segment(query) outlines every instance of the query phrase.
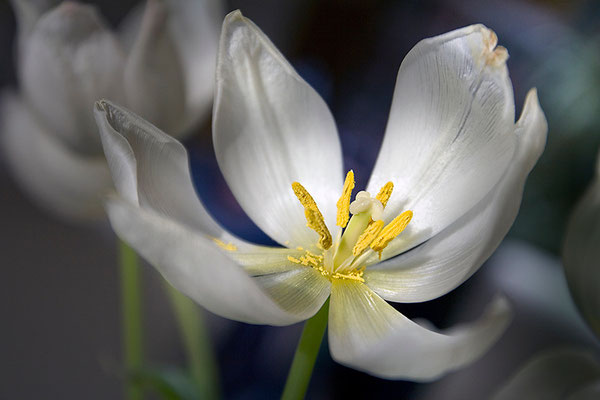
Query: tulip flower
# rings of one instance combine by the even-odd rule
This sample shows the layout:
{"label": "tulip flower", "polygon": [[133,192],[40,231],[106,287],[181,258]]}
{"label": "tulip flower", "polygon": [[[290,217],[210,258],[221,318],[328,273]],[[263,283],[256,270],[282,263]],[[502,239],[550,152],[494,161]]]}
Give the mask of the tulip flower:
{"label": "tulip flower", "polygon": [[126,109],[108,101],[97,102],[95,112],[101,138],[118,194],[107,200],[107,211],[114,231],[159,270],[171,284],[210,311],[224,317],[253,324],[288,325],[313,317],[329,301],[329,347],[335,361],[379,377],[420,381],[433,379],[479,358],[497,339],[510,321],[510,307],[502,296],[496,298],[478,321],[445,331],[432,331],[404,317],[386,301],[407,303],[429,301],[451,291],[475,272],[501,242],[517,215],[525,180],[545,145],[547,125],[534,89],[528,94],[521,117],[515,124],[513,92],[505,63],[508,54],[491,30],[477,24],[420,42],[410,51],[400,67],[385,137],[367,189],[353,197],[354,182],[352,170],[344,178],[341,147],[332,115],[319,95],[303,80],[259,28],[236,11],[229,14],[223,24],[218,55],[213,116],[213,137],[218,164],[236,199],[252,220],[282,248],[253,245],[225,231],[209,214],[193,189],[186,150],[179,142]]}
{"label": "tulip flower", "polygon": [[17,72],[21,91],[5,91],[0,98],[0,127],[5,155],[18,183],[42,206],[63,217],[85,219],[103,216],[102,197],[112,184],[91,110],[95,101],[104,97],[112,98],[150,119],[153,123],[179,137],[187,133],[209,113],[212,97],[212,86],[218,34],[213,14],[206,2],[193,0],[171,1],[148,0],[145,8],[126,20],[121,33],[112,32],[94,7],[74,2],[65,2],[50,8],[51,1],[14,0],[18,24],[17,53]]}
{"label": "tulip flower", "polygon": [[572,214],[567,227],[563,249],[563,262],[568,285],[574,300],[582,315],[596,335],[600,336],[600,209],[600,152],[599,154],[596,166],[595,178]]}

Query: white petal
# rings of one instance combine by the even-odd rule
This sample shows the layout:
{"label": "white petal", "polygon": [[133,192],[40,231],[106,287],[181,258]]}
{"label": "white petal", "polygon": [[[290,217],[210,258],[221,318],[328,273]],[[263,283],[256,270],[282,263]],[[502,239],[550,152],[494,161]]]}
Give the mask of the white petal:
{"label": "white petal", "polygon": [[182,69],[177,51],[167,29],[168,11],[165,4],[159,0],[148,0],[137,38],[130,51],[124,73],[127,105],[138,114],[159,128],[174,135],[180,132],[183,127],[183,118],[185,114],[185,89]]}
{"label": "white petal", "polygon": [[[329,296],[331,285],[330,281],[313,268],[304,266],[298,267],[297,264],[295,269],[280,273],[259,276],[254,279],[264,291],[277,301],[277,304],[288,312],[296,314],[303,314],[309,317],[313,315],[319,310]],[[304,310],[310,310],[310,315]]]}
{"label": "white petal", "polygon": [[399,70],[389,119],[383,143],[367,190],[375,194],[387,181],[393,181],[395,189],[386,207],[384,217],[388,221],[407,209],[414,211],[413,219],[399,240],[404,250],[420,243],[438,233],[473,207],[495,186],[507,168],[513,154],[516,139],[513,134],[514,118],[514,102],[512,88],[504,61],[507,55],[502,47],[494,51],[496,34],[481,25],[474,25],[421,41],[407,55]]}
{"label": "white petal", "polygon": [[[11,0],[17,21],[17,27],[18,58],[22,57],[24,47],[26,44],[30,34],[38,20],[44,13],[56,5],[60,0]],[[21,59],[18,60],[17,72],[20,72]]]}
{"label": "white petal", "polygon": [[561,400],[567,398],[568,394],[572,393],[577,390],[580,386],[600,380],[600,364],[594,356],[583,350],[575,349],[557,349],[542,353],[529,362],[492,397],[495,400],[507,400],[520,399]]}
{"label": "white petal", "polygon": [[402,255],[367,269],[365,276],[367,284],[386,300],[404,302],[417,302],[430,300],[450,291],[470,277],[493,252],[507,233],[517,215],[526,178],[541,154],[546,140],[547,124],[537,98],[536,90],[531,90],[527,97],[522,114],[516,126],[515,133],[518,141],[515,154],[507,172],[495,189],[485,197],[483,201],[452,225],[422,245]]}
{"label": "white petal", "polygon": [[267,291],[272,293],[275,297],[271,298],[260,288],[261,282],[249,276],[209,239],[177,223],[151,211],[147,211],[119,198],[113,198],[107,202],[107,210],[112,226],[119,236],[130,244],[147,260],[176,288],[210,311],[221,316],[243,322],[260,324],[283,325],[291,324],[310,317],[320,308],[327,296],[328,288],[316,280],[311,281],[315,286],[303,291],[297,291],[298,278],[290,275],[291,283],[296,289],[289,292],[281,291],[286,282],[266,279],[263,283],[268,286]]}
{"label": "white petal", "polygon": [[11,93],[4,93],[0,99],[0,131],[2,135],[2,145],[7,162],[20,186],[39,204],[62,217],[78,219],[92,219],[104,217],[102,202],[103,195],[113,187],[110,174],[104,157],[84,157],[71,151],[45,130],[21,99]]}
{"label": "white petal", "polygon": [[179,142],[131,112],[108,101],[97,102],[94,111],[106,157],[115,185],[121,196],[134,204],[138,204],[142,207],[151,209],[180,223],[215,237],[222,237],[224,233],[222,228],[214,221],[196,195],[190,175],[187,152]]}
{"label": "white petal", "polygon": [[220,0],[165,0],[169,10],[169,29],[180,57],[186,84],[186,118],[184,122],[184,129],[187,130],[210,115],[213,97],[215,77],[215,69],[220,28],[220,23],[224,14]]}
{"label": "white petal", "polygon": [[341,193],[343,180],[341,150],[334,121],[324,101],[295,71],[264,34],[249,20],[243,17],[238,10],[229,14],[224,21],[217,64],[217,84],[213,120],[214,146],[220,167],[235,196],[245,211],[260,228],[276,241],[289,247],[308,246],[317,242],[318,236],[307,227],[303,208],[293,193],[291,185],[295,180],[299,182],[313,195],[331,230],[335,225],[336,202]]}
{"label": "white petal", "polygon": [[60,0],[11,0],[11,3],[15,12],[18,24],[19,32],[28,33],[32,30],[39,18],[47,11],[56,5]]}
{"label": "white petal", "polygon": [[105,97],[120,101],[122,97],[122,89],[123,53],[114,37],[107,29],[97,12],[90,6],[69,2],[64,2],[39,20],[28,41],[23,58],[22,85],[25,96],[43,122],[54,133],[71,146],[81,152],[97,154],[101,149],[99,140],[91,111],[96,100]]}
{"label": "white petal", "polygon": [[571,215],[566,232],[563,250],[563,262],[570,291],[581,313],[595,332],[600,335],[600,260],[600,153],[596,177]]}
{"label": "white petal", "polygon": [[335,280],[332,285],[329,319],[329,340],[332,357],[338,362],[383,378],[423,381],[434,379],[445,373],[458,369],[474,361],[485,353],[496,341],[506,328],[511,318],[510,308],[506,299],[499,297],[494,300],[480,319],[476,322],[455,327],[445,333],[433,332],[411,321],[397,311],[363,284],[354,282]]}

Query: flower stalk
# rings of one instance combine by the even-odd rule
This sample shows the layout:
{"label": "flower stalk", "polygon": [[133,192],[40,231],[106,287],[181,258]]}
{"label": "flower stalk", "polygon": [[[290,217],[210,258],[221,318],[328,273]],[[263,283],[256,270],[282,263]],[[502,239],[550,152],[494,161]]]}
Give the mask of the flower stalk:
{"label": "flower stalk", "polygon": [[214,353],[211,346],[212,342],[206,328],[203,317],[198,307],[194,302],[171,286],[168,282],[165,281],[165,286],[170,298],[171,302],[178,324],[182,340],[188,360],[188,368],[191,376],[197,388],[200,398],[210,400],[216,399],[220,398],[219,382],[217,370],[217,366]]}
{"label": "flower stalk", "polygon": [[[127,375],[134,371],[138,370],[142,367],[143,359],[141,298],[140,268],[137,253],[122,241],[119,241],[119,254],[121,286],[123,355],[125,371]],[[125,385],[125,398],[129,400],[141,400],[143,396],[142,388],[131,380],[127,379]]]}
{"label": "flower stalk", "polygon": [[329,298],[317,313],[306,322],[293,359],[281,399],[284,400],[298,400],[304,398],[311,378],[315,363],[327,325],[329,306]]}

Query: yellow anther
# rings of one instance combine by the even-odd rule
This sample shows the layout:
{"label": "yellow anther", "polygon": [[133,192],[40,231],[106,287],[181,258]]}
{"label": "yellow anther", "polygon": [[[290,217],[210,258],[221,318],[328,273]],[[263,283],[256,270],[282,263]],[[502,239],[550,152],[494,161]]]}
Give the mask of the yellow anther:
{"label": "yellow anther", "polygon": [[380,190],[378,194],[376,195],[376,199],[380,201],[382,204],[385,209],[385,207],[392,193],[394,186],[392,182],[390,181],[385,184]]}
{"label": "yellow anther", "polygon": [[221,240],[217,238],[212,238],[213,242],[217,244],[218,246],[224,250],[229,251],[235,251],[238,249],[237,248],[234,244],[230,243],[226,243]]}
{"label": "yellow anther", "polygon": [[371,243],[377,236],[383,228],[384,223],[381,219],[377,221],[372,221],[358,239],[357,242],[352,251],[353,255],[356,256],[360,255],[364,250],[368,248]]}
{"label": "yellow anther", "polygon": [[351,169],[347,174],[345,180],[342,194],[337,203],[337,217],[336,224],[341,227],[345,228],[349,220],[349,208],[351,197],[352,191],[355,186],[354,174]]}
{"label": "yellow anther", "polygon": [[373,250],[378,252],[381,259],[381,253],[388,243],[399,235],[406,227],[411,220],[413,215],[412,211],[408,210],[399,215],[386,226],[382,230],[376,239],[372,242],[370,246]]}
{"label": "yellow anther", "polygon": [[304,208],[308,227],[316,231],[320,235],[319,244],[325,250],[330,248],[332,244],[332,237],[326,225],[322,214],[319,210],[313,198],[303,186],[297,182],[292,183],[292,188],[295,194]]}

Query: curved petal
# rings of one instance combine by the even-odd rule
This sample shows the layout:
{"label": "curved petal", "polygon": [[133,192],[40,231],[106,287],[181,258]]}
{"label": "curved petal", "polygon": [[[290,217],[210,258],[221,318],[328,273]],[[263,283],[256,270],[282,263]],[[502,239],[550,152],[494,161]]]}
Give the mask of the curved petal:
{"label": "curved petal", "polygon": [[529,399],[559,400],[566,399],[569,394],[577,390],[580,386],[600,380],[600,363],[587,351],[576,349],[557,349],[545,352],[531,360],[506,383],[491,399],[496,400]]}
{"label": "curved petal", "polygon": [[343,180],[341,150],[333,119],[325,103],[309,85],[303,81],[265,35],[249,20],[243,17],[238,10],[229,14],[224,20],[217,65],[217,82],[213,120],[213,132],[216,155],[221,169],[235,196],[245,211],[260,228],[276,241],[289,247],[315,245],[319,236],[307,227],[303,209],[290,186],[295,180],[303,184],[316,201],[330,228],[335,226],[336,202],[341,192]]}
{"label": "curved petal", "polygon": [[151,209],[182,224],[214,237],[223,237],[224,230],[213,220],[195,193],[190,174],[187,152],[183,146],[176,140],[133,113],[108,101],[97,102],[94,111],[106,157],[117,189],[121,196],[134,204],[138,204],[143,208]]}
{"label": "curved petal", "polygon": [[445,373],[458,369],[474,361],[486,352],[496,341],[506,328],[511,318],[511,312],[507,300],[501,297],[496,298],[477,322],[455,327],[445,333],[431,331],[411,321],[397,311],[363,284],[346,280],[335,280],[332,285],[329,319],[329,340],[332,357],[338,362],[379,377],[393,379],[406,379],[416,381],[432,380]]}
{"label": "curved petal", "polygon": [[505,48],[496,47],[497,38],[493,32],[481,25],[474,25],[421,41],[408,53],[399,70],[389,119],[381,149],[367,190],[374,194],[388,181],[395,183],[395,190],[386,206],[384,218],[390,220],[405,210],[412,210],[415,214],[409,226],[398,241],[403,244],[399,251],[412,247],[435,235],[470,210],[495,186],[506,170],[514,151],[514,102],[512,88],[505,62],[507,55]]}
{"label": "curved petal", "polygon": [[7,92],[0,97],[0,129],[4,156],[19,185],[40,205],[59,216],[74,219],[98,219],[104,216],[102,201],[103,195],[112,188],[112,182],[105,159],[100,157],[84,157],[72,152],[48,132],[43,127],[19,97]]}
{"label": "curved petal", "polygon": [[137,38],[129,53],[124,72],[124,86],[126,94],[127,105],[144,118],[165,131],[175,135],[182,130],[185,111],[185,86],[182,69],[177,50],[168,32],[167,25],[168,11],[163,1],[155,0],[148,0]]}
{"label": "curved petal", "polygon": [[101,148],[91,110],[95,101],[105,96],[120,102],[122,98],[122,76],[124,56],[118,43],[93,7],[72,2],[65,2],[41,17],[30,36],[23,56],[22,83],[25,97],[50,130],[79,152],[98,154]]}
{"label": "curved petal", "polygon": [[[121,198],[112,198],[107,203],[107,211],[112,225],[117,234],[131,245],[147,260],[177,289],[210,311],[223,317],[249,323],[277,325],[286,325],[298,322],[314,315],[322,305],[328,293],[328,288],[315,280],[310,281],[315,285],[308,290],[295,291],[289,297],[279,289],[286,285],[285,279],[276,282],[274,277],[263,280],[252,278],[209,239],[192,231],[177,223],[154,212],[145,210]],[[290,280],[290,285],[296,288],[299,283],[296,276],[287,276]],[[273,298],[266,294],[261,287],[261,283],[267,287],[266,292],[273,294]]]}
{"label": "curved petal", "polygon": [[598,289],[600,285],[600,270],[599,266],[600,254],[600,203],[600,153],[595,179],[573,212],[571,216],[567,227],[563,249],[563,263],[570,291],[582,315],[595,332],[600,336],[600,294]]}
{"label": "curved petal", "polygon": [[507,172],[495,189],[484,198],[482,202],[445,230],[420,246],[402,255],[367,269],[364,276],[367,284],[386,300],[402,302],[417,302],[430,300],[449,292],[470,277],[493,252],[507,233],[517,215],[526,178],[541,154],[546,140],[547,125],[543,112],[540,107],[535,90],[531,90],[527,97],[522,114],[516,125],[517,149]]}

